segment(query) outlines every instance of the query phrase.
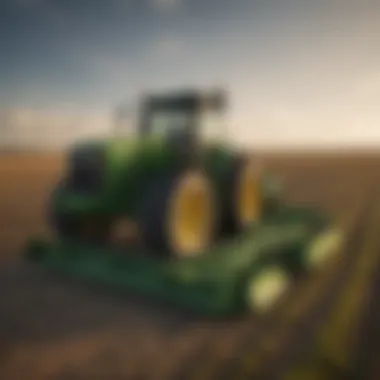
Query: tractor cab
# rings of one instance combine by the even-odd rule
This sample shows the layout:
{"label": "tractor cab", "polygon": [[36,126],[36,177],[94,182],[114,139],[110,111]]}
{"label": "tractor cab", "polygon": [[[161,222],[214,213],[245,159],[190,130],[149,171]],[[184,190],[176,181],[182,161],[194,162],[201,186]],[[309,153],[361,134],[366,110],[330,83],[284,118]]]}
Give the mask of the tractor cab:
{"label": "tractor cab", "polygon": [[[172,141],[189,145],[197,144],[201,140],[218,139],[222,134],[224,128],[223,119],[225,108],[224,92],[220,91],[205,94],[194,91],[183,91],[160,95],[149,95],[143,96],[138,109],[138,120],[133,123],[137,128],[138,137],[156,136],[165,138]],[[119,124],[123,130],[123,123]]]}

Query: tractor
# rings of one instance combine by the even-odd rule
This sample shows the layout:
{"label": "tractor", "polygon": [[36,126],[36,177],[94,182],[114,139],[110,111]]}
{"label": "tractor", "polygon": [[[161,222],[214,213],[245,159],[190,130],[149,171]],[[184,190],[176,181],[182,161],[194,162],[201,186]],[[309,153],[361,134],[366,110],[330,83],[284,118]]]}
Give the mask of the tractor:
{"label": "tractor", "polygon": [[[194,311],[214,316],[222,316],[248,311],[263,313],[274,309],[289,292],[296,280],[318,267],[341,248],[343,239],[340,229],[332,228],[330,219],[308,207],[292,206],[281,200],[278,193],[279,188],[263,169],[258,157],[233,148],[224,136],[223,117],[227,107],[225,94],[221,91],[201,93],[194,90],[155,95],[151,94],[143,96],[138,107],[138,122],[128,127],[129,133],[124,133],[127,128],[120,121],[113,136],[107,139],[80,142],[69,148],[63,177],[52,192],[48,203],[49,219],[57,238],[53,244],[44,238],[31,239],[26,252],[29,260],[70,275],[82,277],[162,298]],[[119,239],[124,233],[126,237],[120,246]]]}
{"label": "tractor", "polygon": [[223,237],[242,232],[260,220],[267,200],[264,189],[263,172],[259,159],[251,155],[241,153],[228,146],[223,136],[223,115],[226,109],[226,97],[223,91],[211,91],[204,94],[193,90],[164,94],[143,96],[139,106],[139,120],[133,133],[128,135],[119,132],[106,141],[94,141],[75,144],[69,151],[65,176],[54,191],[49,205],[51,224],[60,238],[85,239],[107,244],[124,229],[132,231],[147,248],[158,254],[178,257],[193,256],[205,251]]}

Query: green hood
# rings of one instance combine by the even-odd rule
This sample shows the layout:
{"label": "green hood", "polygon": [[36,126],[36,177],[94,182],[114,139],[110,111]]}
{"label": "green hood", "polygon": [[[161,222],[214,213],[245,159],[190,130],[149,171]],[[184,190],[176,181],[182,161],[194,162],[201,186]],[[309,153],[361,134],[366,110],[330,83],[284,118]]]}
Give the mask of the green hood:
{"label": "green hood", "polygon": [[[102,210],[102,212],[119,213],[131,216],[136,216],[137,208],[144,202],[147,190],[151,187],[154,180],[174,173],[181,164],[180,153],[167,139],[157,136],[147,136],[143,138],[137,137],[114,137],[103,140],[82,141],[72,147],[71,152],[83,157],[93,155],[94,168],[101,177],[101,185],[88,195],[74,189],[68,189],[61,209],[77,210],[77,212],[89,212],[93,210]],[[219,191],[223,184],[223,175],[234,155],[222,146],[210,144],[201,149],[202,167],[209,173],[210,177],[215,183]]]}
{"label": "green hood", "polygon": [[[86,195],[86,202],[97,203],[102,204],[102,208],[111,209],[117,208],[124,212],[130,213],[134,213],[133,206],[139,203],[140,199],[152,178],[168,171],[178,160],[174,160],[175,154],[173,149],[167,144],[166,140],[158,137],[149,136],[144,138],[136,137],[114,137],[104,140],[100,140],[86,141],[78,143],[73,146],[71,151],[85,156],[90,155],[95,152],[99,152],[102,158],[98,160],[100,163],[103,179],[102,180],[102,192],[94,194],[90,197]],[[84,203],[78,199],[83,197],[77,194],[72,194],[71,199],[76,198],[78,203]]]}

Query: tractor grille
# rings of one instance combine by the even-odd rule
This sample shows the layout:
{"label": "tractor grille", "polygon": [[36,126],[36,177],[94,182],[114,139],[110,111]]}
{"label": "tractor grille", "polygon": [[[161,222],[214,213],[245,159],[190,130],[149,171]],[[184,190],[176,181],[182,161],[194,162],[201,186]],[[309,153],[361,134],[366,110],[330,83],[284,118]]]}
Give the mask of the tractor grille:
{"label": "tractor grille", "polygon": [[100,190],[103,182],[104,166],[104,151],[101,149],[96,149],[92,148],[91,150],[85,150],[85,149],[73,151],[69,156],[68,163],[68,186],[73,190],[77,192],[92,193],[96,192]]}

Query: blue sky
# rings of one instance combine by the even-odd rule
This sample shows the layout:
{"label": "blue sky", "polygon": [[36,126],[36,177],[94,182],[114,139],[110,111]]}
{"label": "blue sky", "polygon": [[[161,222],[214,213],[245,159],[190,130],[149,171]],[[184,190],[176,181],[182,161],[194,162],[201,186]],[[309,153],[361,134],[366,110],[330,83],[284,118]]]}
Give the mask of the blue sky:
{"label": "blue sky", "polygon": [[374,129],[380,121],[380,25],[380,2],[372,0],[105,0],[3,0],[0,4],[0,109],[56,109],[74,108],[99,112],[108,110],[123,98],[131,98],[142,89],[199,85],[224,85],[229,88],[233,101],[234,123],[241,125],[263,125],[259,134],[264,139],[278,138],[284,129],[283,138],[298,134],[313,136],[321,130],[326,136],[335,129],[336,139],[366,135],[367,140],[375,136],[380,140],[380,134]]}

